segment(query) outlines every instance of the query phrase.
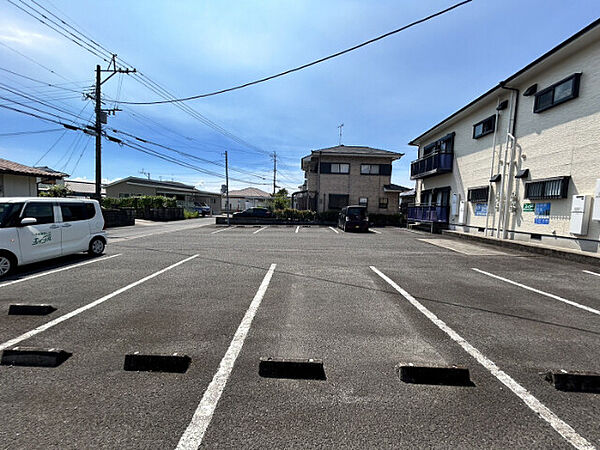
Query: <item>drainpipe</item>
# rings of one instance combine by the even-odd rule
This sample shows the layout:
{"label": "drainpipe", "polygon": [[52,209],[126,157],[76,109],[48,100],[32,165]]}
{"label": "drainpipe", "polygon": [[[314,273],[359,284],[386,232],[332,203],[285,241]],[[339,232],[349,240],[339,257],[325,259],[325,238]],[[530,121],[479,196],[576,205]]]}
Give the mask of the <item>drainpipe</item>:
{"label": "drainpipe", "polygon": [[509,140],[512,141],[510,160],[508,170],[507,188],[506,193],[504,214],[503,221],[503,232],[502,239],[508,239],[509,212],[510,198],[512,194],[513,175],[514,163],[516,148],[516,139],[515,135],[516,131],[516,124],[519,100],[519,89],[508,87],[501,83],[501,88],[512,91],[514,93],[515,97],[512,120],[509,123],[509,130],[507,133],[507,138],[506,143],[508,146]]}
{"label": "drainpipe", "polygon": [[[508,148],[509,138],[508,136],[511,130],[510,126],[513,108],[513,103],[511,100],[510,104],[509,115],[506,134],[507,134],[506,139],[504,151],[504,156],[501,160],[502,164],[502,173],[500,183],[499,203],[498,214],[498,219],[496,233],[496,237],[500,239],[500,231],[502,223],[503,210],[504,204],[504,194],[505,190],[504,188],[506,181],[506,163],[508,156]],[[500,161],[500,154],[499,156],[499,163]]]}
{"label": "drainpipe", "polygon": [[[496,143],[498,127],[499,117],[499,110],[497,109],[500,103],[500,99],[498,96],[495,118],[495,127],[493,136],[492,159],[490,171],[490,181],[494,174],[494,169],[496,149]],[[488,229],[490,210],[492,195],[492,187],[493,182],[489,181],[489,186],[488,195],[486,216],[485,229],[484,235],[487,236],[488,234]]]}

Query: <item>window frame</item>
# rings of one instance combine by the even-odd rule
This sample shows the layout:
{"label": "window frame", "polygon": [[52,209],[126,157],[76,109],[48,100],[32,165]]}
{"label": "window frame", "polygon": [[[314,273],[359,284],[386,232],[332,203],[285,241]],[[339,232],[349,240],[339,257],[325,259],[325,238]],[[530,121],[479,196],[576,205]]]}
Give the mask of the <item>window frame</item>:
{"label": "window frame", "polygon": [[[494,115],[488,117],[473,125],[473,139],[478,139],[487,135],[494,133],[496,126],[496,114],[492,114]],[[480,124],[482,127],[482,132],[479,134],[476,133],[476,129]],[[491,128],[486,131],[485,126],[486,122],[491,122]]]}
{"label": "window frame", "polygon": [[[363,175],[379,175],[380,173],[380,169],[379,164],[361,164],[360,174]],[[367,173],[362,170],[366,167],[370,168],[369,169]],[[373,173],[372,170],[375,166],[376,168],[376,173]]]}
{"label": "window frame", "polygon": [[[368,197],[359,197],[358,204],[359,206],[363,206],[368,207]],[[363,203],[362,200],[365,200]]]}
{"label": "window frame", "polygon": [[[579,96],[581,72],[577,72],[559,81],[536,93],[533,104],[533,113],[539,113],[578,97]],[[569,81],[572,81],[572,90],[569,96],[559,99],[561,100],[554,101],[556,88]],[[550,104],[540,107],[539,104],[539,98],[551,92],[552,94],[552,100]]]}
{"label": "window frame", "polygon": [[[489,185],[487,186],[481,186],[470,188],[468,188],[468,195],[467,197],[469,202],[474,203],[487,203],[489,198]],[[485,196],[482,194],[485,193]]]}
{"label": "window frame", "polygon": [[[568,198],[568,191],[570,176],[560,176],[558,177],[554,177],[529,181],[525,182],[524,197],[526,199],[532,200],[563,199]],[[547,185],[550,183],[560,181],[559,192],[554,194],[547,194]],[[535,185],[536,192],[532,193]]]}
{"label": "window frame", "polygon": [[[338,162],[321,162],[319,166],[319,173],[322,174],[347,175],[350,174],[350,163]],[[337,168],[338,171],[333,172],[333,165],[339,166]],[[342,166],[348,167],[346,172],[341,171]]]}
{"label": "window frame", "polygon": [[[379,197],[378,208],[381,209],[388,209],[389,203],[389,199],[386,197]],[[382,206],[383,205],[385,206]]]}
{"label": "window frame", "polygon": [[[55,202],[42,202],[33,200],[33,201],[26,202],[24,206],[21,210],[20,219],[31,217],[32,218],[36,218],[36,225],[51,224],[56,223],[57,219],[54,208]],[[49,205],[50,207],[52,220],[48,222],[44,221],[45,222],[40,222],[37,217],[33,216],[28,216],[25,214],[28,207],[34,204]]]}

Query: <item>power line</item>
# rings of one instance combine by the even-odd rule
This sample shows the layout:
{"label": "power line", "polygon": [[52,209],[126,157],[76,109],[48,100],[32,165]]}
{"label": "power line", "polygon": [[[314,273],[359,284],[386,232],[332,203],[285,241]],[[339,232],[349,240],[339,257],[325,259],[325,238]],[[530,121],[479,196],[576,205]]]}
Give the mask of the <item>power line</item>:
{"label": "power line", "polygon": [[187,97],[160,101],[140,102],[135,102],[121,101],[116,103],[122,104],[139,105],[150,105],[170,103],[178,103],[196,99],[209,97],[237,90],[261,83],[293,73],[343,55],[395,34],[437,17],[472,1],[473,0],[465,0],[461,2],[404,26],[349,48],[291,69],[266,77],[240,85],[216,91]]}
{"label": "power line", "polygon": [[62,90],[73,92],[80,94],[83,92],[76,90],[67,88],[59,85],[46,82],[37,79],[24,75],[18,73],[8,69],[0,67],[0,70],[22,78],[24,78],[34,82],[42,84],[45,86],[51,87]]}
{"label": "power line", "polygon": [[10,50],[26,59],[35,64],[39,66],[53,74],[67,81],[69,81],[67,78],[62,75],[59,74],[53,70],[47,67],[24,54],[13,48],[4,43],[5,42],[0,41],[0,45]]}
{"label": "power line", "polygon": [[52,128],[54,129],[36,130],[28,131],[14,132],[4,133],[0,133],[0,137],[7,137],[14,136],[27,135],[38,134],[54,132],[60,131],[64,131],[64,128]]}

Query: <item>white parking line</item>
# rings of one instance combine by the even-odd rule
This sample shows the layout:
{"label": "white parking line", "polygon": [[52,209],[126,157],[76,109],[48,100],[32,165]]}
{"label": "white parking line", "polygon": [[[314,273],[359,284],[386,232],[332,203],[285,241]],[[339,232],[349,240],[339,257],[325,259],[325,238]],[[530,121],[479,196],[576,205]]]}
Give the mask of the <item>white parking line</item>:
{"label": "white parking line", "polygon": [[539,294],[559,301],[595,314],[600,315],[600,311],[595,309],[575,302],[550,293],[545,292],[525,285],[508,279],[476,268],[472,268],[474,271],[505,282]]}
{"label": "white parking line", "polygon": [[298,233],[300,228],[300,226],[297,226],[295,230],[295,233]]}
{"label": "white parking line", "polygon": [[336,233],[337,234],[339,233],[338,230],[337,230],[334,228],[330,226],[329,225],[329,229],[330,229]]}
{"label": "white parking line", "polygon": [[373,229],[371,229],[368,231],[378,234],[382,234],[381,232]]}
{"label": "white parking line", "polygon": [[177,228],[164,231],[159,231],[152,233],[148,233],[140,235],[124,236],[123,237],[111,238],[110,233],[108,236],[109,243],[117,243],[122,241],[126,241],[140,238],[157,235],[181,231],[191,230],[211,225],[211,223],[207,223],[203,224],[184,227]]}
{"label": "white parking line", "polygon": [[235,334],[225,355],[222,359],[218,369],[203,396],[194,414],[190,423],[180,439],[176,449],[197,449],[201,444],[205,433],[211,421],[213,415],[248,333],[254,317],[262,301],[276,267],[276,263],[271,265],[252,301]]}
{"label": "white parking line", "polygon": [[565,439],[576,448],[581,449],[594,449],[595,447],[583,437],[576,432],[572,427],[562,420],[528,391],[505,372],[498,368],[496,364],[479,351],[425,307],[412,296],[374,266],[369,267],[432,322],[453,340],[460,345],[463,349],[522,400],[528,407],[551,426]]}
{"label": "white parking line", "polygon": [[600,273],[593,272],[588,270],[583,270],[584,273],[585,271],[585,273],[593,275],[598,276],[600,277]]}
{"label": "white parking line", "polygon": [[122,293],[147,281],[178,266],[187,262],[199,256],[200,255],[196,254],[169,266],[139,280],[121,288],[103,297],[55,319],[19,336],[10,340],[0,344],[0,351],[13,346],[24,340],[28,339],[75,316],[100,304]]}
{"label": "white parking line", "polygon": [[236,228],[238,226],[233,226],[229,227],[229,226],[212,232],[209,234],[214,234],[222,232],[227,230],[230,229]]}
{"label": "white parking line", "polygon": [[265,227],[260,228],[257,230],[252,233],[255,234],[256,234],[265,229],[269,227],[267,226],[263,226]]}
{"label": "white parking line", "polygon": [[19,283],[51,274],[79,267],[97,262],[104,261],[116,257],[121,256],[120,252],[119,254],[112,255],[91,260],[83,262],[52,270],[46,272],[40,273],[23,278],[15,280],[10,281],[0,284],[0,287],[3,287]]}

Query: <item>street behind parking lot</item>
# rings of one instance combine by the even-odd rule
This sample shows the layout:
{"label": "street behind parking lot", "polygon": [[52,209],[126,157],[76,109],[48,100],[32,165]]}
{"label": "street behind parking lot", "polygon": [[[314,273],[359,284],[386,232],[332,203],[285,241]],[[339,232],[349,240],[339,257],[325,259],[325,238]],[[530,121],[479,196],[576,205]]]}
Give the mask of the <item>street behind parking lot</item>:
{"label": "street behind parking lot", "polygon": [[[0,349],[24,346],[63,349],[73,355],[58,367],[0,366],[0,440],[2,448],[115,448],[346,447],[590,447],[600,445],[600,394],[558,391],[542,375],[549,371],[599,371],[600,268],[387,227],[368,233],[343,233],[334,228],[314,226],[217,226],[207,218],[187,223],[113,230],[105,256],[94,259],[76,256],[20,269],[13,277],[0,283]],[[398,367],[410,364],[428,366],[461,366],[469,369],[471,385],[457,386],[406,383],[399,379]],[[322,359],[326,379],[267,378],[259,375],[260,357]],[[192,362],[185,373],[123,371],[125,354],[135,353],[188,355]],[[7,315],[10,303],[48,303],[58,309],[45,317]]]}

